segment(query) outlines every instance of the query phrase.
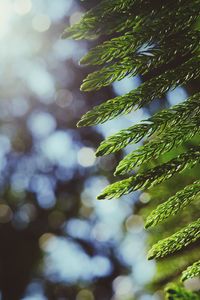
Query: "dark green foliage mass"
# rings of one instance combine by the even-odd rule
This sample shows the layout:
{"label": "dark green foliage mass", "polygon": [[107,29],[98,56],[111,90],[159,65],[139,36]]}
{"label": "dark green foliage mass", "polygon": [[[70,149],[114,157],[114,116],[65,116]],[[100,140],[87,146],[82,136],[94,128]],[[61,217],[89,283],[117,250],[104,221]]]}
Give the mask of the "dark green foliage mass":
{"label": "dark green foliage mass", "polygon": [[[127,76],[141,75],[144,81],[139,87],[124,95],[116,97],[100,104],[89,111],[79,121],[78,126],[90,126],[105,122],[118,116],[148,106],[154,99],[162,99],[167,92],[177,87],[182,86],[189,89],[200,77],[199,27],[200,1],[196,0],[187,1],[183,0],[166,1],[158,0],[104,0],[84,15],[80,22],[65,30],[63,37],[78,39],[93,39],[100,36],[107,36],[108,40],[92,49],[81,60],[81,64],[96,65],[100,68],[87,76],[80,88],[84,91],[97,90]],[[198,145],[200,126],[200,93],[197,87],[192,89],[192,94],[185,102],[161,111],[141,123],[122,130],[111,136],[101,143],[96,153],[99,156],[117,152],[132,143],[136,143],[147,137],[146,143],[127,155],[119,164],[116,169],[115,175],[125,175],[136,170],[137,174],[110,185],[97,197],[101,199],[108,199],[117,198],[137,190],[151,188],[170,179],[173,175],[178,174],[191,167],[199,167],[200,149]],[[188,215],[181,221],[176,232],[166,231],[170,235],[163,239],[163,233],[156,235],[161,238],[154,245],[149,252],[149,259],[168,256],[179,251],[184,251],[184,247],[197,243],[200,238],[200,230],[199,207],[195,204],[199,197],[200,185],[198,178],[194,178],[190,181],[188,176],[188,185],[170,196],[169,200],[159,205],[147,216],[146,227],[152,227],[172,216],[177,215],[187,206]],[[200,276],[199,261],[190,261],[189,257],[182,253],[189,265],[177,258],[177,264],[183,272],[182,280]],[[199,299],[199,295],[190,293],[179,287],[175,287],[167,289],[167,299]],[[169,159],[163,162],[162,156],[170,151]],[[194,259],[199,259],[198,255],[194,255]],[[193,141],[197,141],[192,147]],[[179,146],[180,152],[176,152]]]}
{"label": "dark green foliage mass", "polygon": [[174,285],[170,285],[166,290],[167,296],[166,294],[166,299],[169,300],[198,300],[200,296],[199,293],[194,293],[190,292],[179,286],[172,284]]}

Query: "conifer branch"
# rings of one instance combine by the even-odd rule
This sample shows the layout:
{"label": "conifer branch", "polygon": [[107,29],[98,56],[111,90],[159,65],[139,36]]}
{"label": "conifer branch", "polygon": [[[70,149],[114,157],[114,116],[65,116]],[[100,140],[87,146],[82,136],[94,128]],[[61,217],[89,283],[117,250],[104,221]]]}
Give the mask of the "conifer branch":
{"label": "conifer branch", "polygon": [[[131,9],[134,4],[135,0],[112,0],[108,1],[106,0],[102,0],[97,6],[86,12],[82,18],[79,23],[73,25],[73,26],[66,28],[63,34],[62,38],[85,39],[93,39],[98,35],[103,33],[105,28],[107,28],[102,25],[108,24],[107,29],[110,33],[118,28],[119,24],[126,23],[127,17],[126,12]],[[112,18],[112,23],[111,21]]]}
{"label": "conifer branch", "polygon": [[91,50],[80,60],[80,64],[100,65],[111,62],[112,60],[121,59],[132,53],[136,50],[136,42],[134,38],[134,36],[132,32],[131,32],[121,36],[120,37],[114,38],[105,42],[101,45],[96,46],[96,47]]}
{"label": "conifer branch", "polygon": [[198,240],[200,237],[200,219],[198,219],[198,220],[191,223],[186,227],[177,232],[171,236],[165,239],[160,241],[151,248],[148,254],[148,259],[159,258],[166,256],[179,250]]}
{"label": "conifer branch", "polygon": [[[93,109],[85,114],[78,123],[79,127],[83,126],[87,126],[96,125],[100,123],[103,123],[116,117],[116,116],[129,113],[133,108],[140,108],[145,105],[149,103],[157,97],[162,97],[170,88],[174,88],[180,85],[184,85],[190,80],[198,78],[200,75],[200,57],[196,58],[196,57],[190,60],[182,65],[174,69],[167,71],[163,74],[148,81],[144,83],[138,88],[123,96],[119,96],[93,108]],[[86,86],[86,90],[90,90],[90,86]]]}
{"label": "conifer branch", "polygon": [[115,171],[115,175],[122,175],[132,171],[135,167],[147,162],[151,159],[155,159],[166,152],[170,151],[174,147],[176,147],[186,141],[192,138],[195,134],[200,133],[199,117],[196,121],[195,119],[193,124],[192,122],[183,124],[181,126],[177,126],[170,128],[166,127],[165,131],[160,135],[143,146],[136,150],[130,153],[120,162]]}
{"label": "conifer branch", "polygon": [[[98,46],[86,55],[81,61],[81,63],[100,64],[107,63],[120,57],[120,61],[116,62],[115,64],[109,65],[97,71],[90,74],[85,78],[81,87],[82,90],[87,91],[96,89],[96,90],[108,85],[115,81],[123,79],[126,75],[133,76],[138,74],[143,75],[149,72],[153,69],[159,68],[160,66],[169,64],[176,57],[186,57],[188,53],[192,53],[198,47],[200,38],[199,32],[195,37],[190,35],[188,39],[187,43],[183,44],[181,37],[172,38],[172,41],[168,40],[170,47],[166,44],[162,45],[162,47],[156,47],[149,44],[149,49],[143,51],[137,50],[138,45],[137,41],[133,42],[135,39],[131,34],[106,42],[104,46]],[[144,40],[140,40],[140,45],[144,44]],[[122,46],[118,47],[121,42]],[[132,40],[132,44],[128,45]]]}
{"label": "conifer branch", "polygon": [[182,287],[175,284],[171,284],[166,288],[165,293],[166,291],[166,300],[199,300],[200,298],[200,293],[196,292],[193,292],[189,291]]}
{"label": "conifer branch", "polygon": [[[179,86],[183,86],[193,80],[200,77],[200,71],[199,40],[200,34],[197,24],[200,12],[200,4],[199,0],[188,1],[184,0],[155,1],[149,0],[104,0],[84,15],[81,21],[65,31],[63,37],[71,37],[77,39],[87,38],[92,39],[102,35],[109,35],[115,32],[115,38],[105,42],[94,48],[82,59],[80,63],[102,66],[99,70],[89,75],[83,82],[81,89],[85,91],[97,90],[127,76],[133,76],[139,74],[151,79],[145,82],[138,88],[125,95],[117,97],[95,107],[83,116],[77,126],[87,126],[96,125],[149,104],[156,98],[162,98],[166,92]],[[126,156],[117,167],[116,174],[123,174],[130,171],[135,167],[147,162],[152,158],[157,158],[164,153],[190,139],[199,132],[199,124],[200,109],[199,100],[200,92],[186,101],[167,110],[162,111],[145,121],[115,134],[102,143],[97,151],[97,156],[116,152],[131,143],[137,143],[145,137],[153,137],[148,143]],[[140,189],[150,188],[170,178],[175,174],[181,172],[187,167],[191,167],[200,162],[200,147],[195,147],[165,163],[141,173],[110,185],[99,195],[98,199],[108,199],[117,198],[121,196]],[[198,180],[177,193],[155,209],[147,218],[146,227],[153,226],[176,214],[199,197],[200,182]],[[179,250],[200,238],[200,219],[194,222],[153,246],[149,253],[149,259],[165,256]],[[199,299],[199,293],[190,293],[176,285],[168,289],[167,296],[169,300],[188,299]],[[192,277],[199,273],[199,260],[197,263],[187,269],[183,274],[183,278]],[[196,256],[181,263],[181,271],[194,261],[200,259]],[[190,209],[196,208],[195,203]]]}
{"label": "conifer branch", "polygon": [[154,210],[153,210],[147,218],[145,224],[145,228],[153,227],[154,226],[168,218],[168,217],[176,215],[179,211],[183,209],[200,196],[200,180],[199,180],[188,186],[187,186],[182,190],[178,192],[173,196],[169,198],[169,200],[161,204]]}
{"label": "conifer branch", "polygon": [[98,197],[99,200],[104,199],[120,198],[123,195],[128,194],[139,189],[143,189],[150,188],[172,177],[174,174],[182,172],[186,167],[192,167],[200,161],[200,148],[198,147],[196,148],[191,148],[190,151],[186,152],[164,164],[157,166],[144,173],[140,173],[136,176],[132,176],[128,178],[110,185],[104,189],[104,190]]}
{"label": "conifer branch", "polygon": [[142,122],[142,124],[137,124],[127,129],[122,130],[115,134],[109,137],[104,141],[100,145],[96,152],[96,156],[100,156],[112,153],[118,151],[123,148],[132,143],[137,143],[146,136],[150,137],[154,133],[159,131],[162,132],[167,125],[171,127],[175,125],[177,126],[191,119],[198,117],[200,113],[200,106],[199,101],[200,97],[200,93],[197,93],[186,101],[178,105],[176,105],[170,108],[157,113],[150,118]]}
{"label": "conifer branch", "polygon": [[153,279],[153,285],[159,284],[159,283],[164,281],[168,278],[172,278],[180,275],[185,269],[195,261],[198,261],[200,258],[200,254],[198,248],[194,247],[189,251],[184,251],[181,253],[176,253],[176,255],[172,255],[165,258],[166,259],[159,260],[157,261],[156,266],[157,271]]}
{"label": "conifer branch", "polygon": [[[144,30],[149,31],[152,29],[161,36],[169,34],[171,32],[177,32],[191,26],[198,17],[200,10],[198,0],[195,0],[191,3],[182,1],[181,6],[179,1],[168,1],[165,5],[161,2],[159,7],[157,2],[160,17],[156,17],[158,13],[155,6],[154,10],[152,1],[130,0],[109,0],[111,1],[104,0],[94,8],[84,14],[80,22],[70,27],[66,28],[62,36],[63,38],[84,39],[93,39],[99,35],[106,34],[110,34],[113,32],[120,32],[132,29],[137,24],[138,18],[140,19],[144,18],[144,21],[138,31]],[[183,22],[180,23],[180,14]],[[174,9],[170,9],[172,4]],[[168,18],[165,18],[167,14]]]}
{"label": "conifer branch", "polygon": [[[107,41],[102,44],[97,46],[91,50],[80,60],[80,64],[101,65],[109,63],[116,60],[122,62],[122,59],[127,58],[132,59],[134,66],[134,61],[144,66],[145,62],[148,70],[152,67],[155,68],[165,63],[166,64],[173,60],[175,56],[186,56],[187,53],[192,53],[199,46],[200,34],[199,32],[183,32],[169,36],[167,40],[159,40],[157,35],[153,38],[157,38],[157,44],[156,46],[152,44],[153,37],[145,36],[150,33],[147,29],[144,33],[136,32],[129,32],[119,37]],[[145,43],[147,51],[141,51],[141,49]],[[140,55],[141,57],[140,61],[139,59]],[[144,74],[145,70],[144,68],[143,72]],[[152,58],[150,61],[149,57]]]}
{"label": "conifer branch", "polygon": [[98,90],[101,88],[111,84],[116,81],[120,81],[127,76],[134,76],[138,74],[144,75],[154,69],[158,68],[164,64],[170,63],[174,58],[174,53],[177,54],[177,50],[172,51],[172,49],[167,52],[163,52],[159,49],[150,49],[150,50],[138,53],[131,57],[126,57],[119,62],[105,67],[88,75],[83,81],[81,88],[82,91],[87,91]]}
{"label": "conifer branch", "polygon": [[124,78],[125,76],[130,75],[128,76],[133,76],[137,74],[137,68],[133,66],[133,62],[129,58],[125,58],[121,63],[117,63],[103,68],[99,71],[94,72],[90,74],[83,80],[83,84],[81,86],[81,90],[83,91],[87,91],[98,90],[103,87],[111,84],[112,82],[120,80]]}
{"label": "conifer branch", "polygon": [[200,260],[194,263],[194,264],[190,266],[183,272],[181,280],[183,281],[187,281],[185,280],[200,276]]}

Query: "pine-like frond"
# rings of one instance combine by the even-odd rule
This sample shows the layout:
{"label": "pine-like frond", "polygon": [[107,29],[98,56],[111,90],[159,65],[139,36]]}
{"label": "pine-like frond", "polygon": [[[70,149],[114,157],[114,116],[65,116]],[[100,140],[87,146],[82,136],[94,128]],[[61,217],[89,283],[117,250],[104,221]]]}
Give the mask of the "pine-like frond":
{"label": "pine-like frond", "polygon": [[200,258],[200,254],[198,248],[194,248],[189,251],[182,251],[182,253],[177,252],[172,255],[166,257],[157,261],[156,268],[156,272],[151,283],[151,286],[155,287],[156,286],[162,286],[166,284],[166,280],[168,282],[174,278],[179,278],[183,271],[195,261],[198,261]]}
{"label": "pine-like frond", "polygon": [[196,277],[200,277],[200,260],[194,263],[194,264],[190,266],[183,272],[181,280],[184,281],[188,279],[190,279]]}
{"label": "pine-like frond", "polygon": [[175,147],[192,138],[195,134],[200,133],[200,127],[199,120],[195,120],[194,123],[190,122],[190,123],[183,124],[180,126],[176,126],[171,128],[167,128],[162,134],[145,145],[127,155],[119,164],[116,169],[115,175],[125,174],[133,170],[135,167],[147,162],[151,159],[155,159],[166,152],[171,150],[174,146]]}
{"label": "pine-like frond", "polygon": [[[199,53],[200,41],[199,23],[200,7],[200,0],[171,0],[167,1],[159,0],[103,0],[94,8],[85,14],[79,23],[67,28],[63,36],[78,39],[86,38],[92,39],[102,35],[107,36],[108,40],[90,50],[81,60],[80,64],[98,65],[99,69],[86,77],[81,87],[83,91],[97,90],[127,76],[142,75],[148,79],[136,89],[124,95],[116,97],[98,105],[84,115],[79,122],[77,126],[88,126],[100,124],[121,115],[146,106],[156,99],[162,99],[167,92],[179,86],[185,86],[200,77],[200,57]],[[199,89],[197,88],[194,94],[183,103],[157,113],[149,119],[121,131],[103,141],[96,152],[97,156],[113,153],[132,143],[136,143],[147,137],[151,137],[147,143],[129,154],[119,163],[115,174],[124,174],[133,170],[137,167],[158,158],[165,153],[186,142],[190,143],[191,139],[199,137],[200,97]],[[200,182],[193,178],[194,183],[187,182],[188,186],[176,193],[150,213],[147,218],[146,227],[154,226],[171,216],[178,215],[179,211],[188,206],[197,220],[180,229],[184,223],[181,219],[179,231],[175,232],[167,230],[169,238],[161,240],[162,235],[158,234],[160,240],[152,248],[149,253],[149,258],[158,258],[175,252],[199,239],[200,235],[200,220],[196,212],[198,208],[193,200],[198,199],[200,190]],[[119,197],[137,190],[150,188],[170,178],[175,174],[180,173],[188,167],[194,167],[200,160],[200,147],[195,147],[167,162],[142,172],[138,171],[136,175],[110,185],[99,195],[98,199],[110,199]],[[188,292],[178,286],[168,289],[167,295],[168,299],[200,299],[198,294]],[[183,279],[198,273],[199,261],[183,273]],[[188,264],[180,260],[182,268],[180,272],[193,262],[187,258]],[[114,33],[114,38],[109,39],[109,35]],[[193,219],[187,217],[188,223]],[[195,256],[194,261],[200,258]]]}
{"label": "pine-like frond", "polygon": [[127,129],[122,130],[119,132],[109,137],[104,141],[100,145],[96,152],[96,156],[100,156],[112,153],[118,151],[123,148],[132,143],[137,143],[146,136],[150,137],[150,136],[156,132],[160,132],[164,131],[167,127],[180,126],[180,124],[197,118],[200,116],[200,103],[199,101],[200,97],[200,93],[197,93],[186,101],[178,105],[176,105],[170,108],[157,113],[150,118],[140,124],[137,124]]}
{"label": "pine-like frond", "polygon": [[[127,94],[122,96],[119,96],[93,108],[93,109],[85,114],[81,119],[78,124],[78,126],[87,126],[96,125],[100,123],[103,123],[116,117],[116,116],[129,113],[133,108],[140,108],[145,105],[148,104],[155,99],[161,97],[168,91],[172,88],[176,88],[178,86],[186,84],[190,80],[198,78],[200,75],[200,57],[188,61],[179,67],[172,70],[167,71],[163,74],[150,80],[145,82],[141,86]],[[93,85],[87,83],[84,89],[88,90],[93,89]],[[97,79],[95,84],[99,85]]]}
{"label": "pine-like frond", "polygon": [[[66,28],[62,36],[64,38],[83,39],[85,38],[90,39],[94,38],[98,35],[106,32],[105,29],[106,29],[105,24],[109,33],[109,34],[118,29],[118,27],[124,23],[127,25],[127,17],[126,12],[133,6],[135,1],[131,0],[109,0],[111,1],[104,0],[99,3],[96,7],[85,13],[79,23],[75,24],[72,26]],[[112,22],[109,20],[112,19]]]}
{"label": "pine-like frond", "polygon": [[168,218],[168,217],[176,215],[179,211],[183,209],[200,196],[200,181],[197,181],[192,184],[186,187],[182,190],[178,192],[167,201],[161,204],[154,210],[149,215],[146,220],[145,225],[146,228],[154,226]]}
{"label": "pine-like frond", "polygon": [[180,286],[175,284],[170,284],[166,289],[166,300],[199,300],[200,298],[200,293],[196,292],[192,292],[187,290]]}
{"label": "pine-like frond", "polygon": [[133,76],[138,73],[138,72],[137,68],[134,68],[132,59],[127,58],[129,59],[124,59],[121,63],[117,63],[103,68],[99,71],[97,71],[88,75],[81,86],[81,91],[86,91],[97,90],[105,86],[109,85],[115,81],[123,79],[125,76],[130,75],[128,76]]}
{"label": "pine-like frond", "polygon": [[107,199],[118,198],[126,194],[130,193],[139,189],[143,189],[150,188],[170,178],[175,174],[183,171],[187,167],[191,167],[200,161],[200,148],[199,147],[188,150],[190,151],[184,153],[168,162],[161,165],[155,167],[144,173],[136,175],[110,185],[104,189],[104,190],[98,197],[99,200],[103,199]]}
{"label": "pine-like frond", "polygon": [[[127,58],[132,60],[134,65],[144,74],[152,68],[156,69],[155,68],[165,63],[166,64],[173,60],[178,55],[184,57],[188,54],[192,53],[196,50],[199,45],[200,34],[198,31],[194,33],[189,32],[183,32],[168,37],[168,42],[161,40],[159,46],[151,43],[152,37],[153,36],[147,37],[144,36],[150,32],[147,29],[144,33],[140,34],[133,32],[129,32],[119,37],[106,41],[101,45],[97,46],[91,50],[80,60],[80,64],[93,65],[101,65],[111,63],[112,61],[116,61],[120,60],[121,65],[127,61],[122,59]],[[142,44],[146,44],[146,48],[142,49]],[[184,37],[184,45],[182,42]]]}
{"label": "pine-like frond", "polygon": [[[179,67],[175,68],[176,69],[166,71],[165,73],[151,80],[146,82],[140,87],[136,91],[136,95],[139,99],[138,100],[138,107],[142,107],[144,105],[148,103],[157,97],[163,96],[170,88],[174,88],[180,85],[186,84],[190,80],[198,78],[200,75],[199,67],[200,65],[200,56],[197,58],[189,60]],[[123,62],[117,63],[104,68],[101,70],[90,74],[83,82],[81,89],[83,91],[88,91],[97,90],[114,82],[114,81],[123,79],[126,75],[132,76],[138,74],[141,68],[140,64],[137,68],[137,62],[134,66],[134,61],[128,58],[126,58]],[[145,92],[147,88],[151,94],[151,100],[144,100],[140,99]],[[128,99],[131,95],[134,99],[135,92],[134,91],[126,95]],[[154,94],[152,90],[152,85],[155,85],[155,89]],[[84,124],[87,125],[95,125],[93,124]],[[195,65],[194,60],[196,63]],[[119,97],[122,98],[123,96]],[[176,75],[179,74],[179,76]]]}
{"label": "pine-like frond", "polygon": [[151,248],[148,254],[148,259],[158,258],[163,257],[181,249],[196,241],[200,238],[200,218],[196,221],[191,223],[186,227],[177,232],[171,236],[167,238],[160,241]]}

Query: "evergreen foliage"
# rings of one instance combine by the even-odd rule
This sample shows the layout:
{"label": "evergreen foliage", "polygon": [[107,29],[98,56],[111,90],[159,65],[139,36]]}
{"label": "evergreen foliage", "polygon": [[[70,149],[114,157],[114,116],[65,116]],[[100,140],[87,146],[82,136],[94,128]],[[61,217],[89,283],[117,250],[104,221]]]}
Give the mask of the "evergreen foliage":
{"label": "evergreen foliage", "polygon": [[132,176],[127,179],[117,182],[105,188],[103,192],[98,197],[98,199],[107,199],[118,198],[126,194],[130,193],[139,189],[144,189],[149,188],[170,178],[176,173],[183,171],[186,167],[190,166],[191,167],[200,161],[200,148],[196,148],[188,150],[188,152],[184,153],[168,162],[157,166],[145,172],[137,174],[136,176]]}
{"label": "evergreen foliage", "polygon": [[187,206],[193,201],[197,199],[197,195],[199,198],[200,192],[200,181],[197,181],[192,184],[188,186],[187,186],[182,190],[178,192],[167,201],[161,204],[154,210],[149,215],[146,220],[145,227],[148,228],[154,226],[163,221],[167,218],[171,216],[175,215],[180,212],[179,211],[183,209]]}
{"label": "evergreen foliage", "polygon": [[158,242],[159,243],[155,244],[149,252],[148,257],[149,259],[163,257],[169,254],[181,249],[186,246],[194,242],[200,238],[200,219],[198,219],[198,220],[190,224],[186,227],[177,232],[171,236]]}
{"label": "evergreen foliage", "polygon": [[[150,285],[151,290],[155,290],[158,287],[163,287],[166,283],[167,282],[171,281],[174,279],[180,278],[181,274],[191,265],[192,265],[194,261],[198,261],[200,259],[200,255],[198,247],[193,249],[189,251],[182,251],[182,253],[177,252],[177,253],[170,256],[168,256],[157,261],[156,268],[156,273]],[[183,277],[181,277],[181,278],[183,282]]]}
{"label": "evergreen foliage", "polygon": [[[110,36],[110,39],[95,47],[81,59],[81,64],[95,65],[100,68],[87,76],[80,88],[84,91],[97,90],[127,76],[142,75],[145,80],[139,87],[124,95],[110,99],[95,107],[84,115],[79,122],[77,126],[88,126],[100,124],[121,115],[146,106],[156,99],[162,99],[167,92],[179,86],[186,86],[200,77],[199,28],[200,0],[171,0],[167,1],[159,0],[104,0],[84,15],[80,22],[65,30],[63,37],[78,39],[93,39],[102,35]],[[140,189],[148,189],[167,180],[186,169],[196,166],[200,160],[200,147],[185,147],[187,150],[165,162],[156,163],[162,155],[182,145],[183,147],[191,143],[192,138],[199,139],[200,123],[200,93],[196,90],[185,102],[158,112],[149,119],[121,131],[103,141],[97,150],[96,155],[99,156],[117,152],[132,143],[137,143],[146,137],[146,143],[126,156],[117,167],[115,175],[123,175],[137,170],[137,174],[110,185],[99,195],[97,199],[109,199],[116,198]],[[200,183],[196,178],[187,186],[173,195],[168,200],[161,204],[150,213],[146,221],[146,227],[152,227],[172,216],[177,215],[185,206],[190,207],[190,212],[200,213],[195,203],[199,199]],[[164,257],[181,250],[200,239],[200,220],[198,214],[196,221],[186,218],[191,223],[181,224],[177,231],[166,238],[158,241],[149,252],[149,259]],[[191,293],[177,286],[167,289],[167,299],[199,299],[199,294]],[[199,260],[183,272],[182,281],[199,275]],[[157,164],[152,168],[152,162]],[[181,264],[188,268],[187,264]]]}
{"label": "evergreen foliage", "polygon": [[166,127],[170,128],[176,126],[178,127],[183,123],[191,122],[195,119],[197,119],[200,114],[200,106],[198,105],[200,94],[199,92],[193,96],[183,103],[174,106],[169,109],[160,111],[147,120],[142,122],[142,124],[138,124],[131,127],[123,130],[109,137],[104,141],[101,144],[97,150],[96,155],[99,156],[108,154],[119,151],[121,149],[132,143],[137,143],[142,140],[145,136],[149,137],[156,133],[156,134],[161,133]]}
{"label": "evergreen foliage", "polygon": [[177,285],[173,284],[172,284],[166,288],[166,300],[198,300],[200,297],[199,293],[192,292],[188,291],[185,289]]}
{"label": "evergreen foliage", "polygon": [[182,281],[184,281],[188,279],[192,279],[191,278],[200,276],[200,260],[194,263],[194,264],[190,266],[183,272]]}

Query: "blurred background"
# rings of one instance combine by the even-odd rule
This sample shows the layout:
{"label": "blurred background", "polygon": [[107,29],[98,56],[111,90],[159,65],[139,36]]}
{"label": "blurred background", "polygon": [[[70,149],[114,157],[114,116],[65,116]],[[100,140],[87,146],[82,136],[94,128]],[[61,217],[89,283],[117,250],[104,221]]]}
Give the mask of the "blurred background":
{"label": "blurred background", "polygon": [[91,69],[80,67],[78,61],[95,42],[89,44],[85,41],[77,42],[59,38],[65,27],[78,21],[85,10],[95,5],[95,1],[61,0],[0,0],[0,300],[43,300],[47,299],[96,300],[159,300],[162,296],[159,284],[156,291],[145,287],[151,282],[156,270],[155,262],[150,262],[146,259],[148,234],[143,229],[143,218],[137,213],[138,207],[150,202],[150,194],[137,192],[121,199],[105,202],[97,201],[96,196],[108,183],[114,181],[112,174],[120,158],[136,146],[129,147],[123,152],[98,159],[94,155],[95,149],[103,138],[121,129],[146,118],[159,109],[183,101],[187,96],[186,91],[180,88],[170,92],[162,102],[153,102],[149,107],[94,128],[76,129],[76,123],[81,115],[94,105],[104,100],[127,92],[137,87],[142,79],[138,77],[124,79],[97,93],[80,93],[79,87],[83,79]]}

